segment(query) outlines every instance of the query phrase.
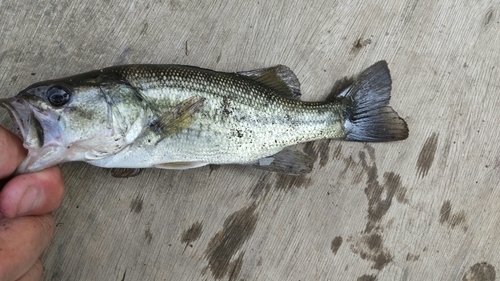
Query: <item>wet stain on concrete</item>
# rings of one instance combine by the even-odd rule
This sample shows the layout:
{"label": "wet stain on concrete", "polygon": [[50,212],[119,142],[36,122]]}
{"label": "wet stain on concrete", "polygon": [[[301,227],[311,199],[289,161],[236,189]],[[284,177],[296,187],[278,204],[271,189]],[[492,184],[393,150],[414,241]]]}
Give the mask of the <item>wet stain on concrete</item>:
{"label": "wet stain on concrete", "polygon": [[374,165],[368,169],[368,177],[367,186],[364,190],[368,200],[368,218],[369,220],[365,232],[371,232],[377,225],[385,215],[391,206],[394,195],[400,204],[408,201],[405,197],[406,192],[406,188],[402,186],[400,176],[392,172],[388,172],[384,173],[384,183],[381,185],[378,180],[377,167]]}
{"label": "wet stain on concrete", "polygon": [[255,230],[259,215],[255,214],[256,205],[254,203],[253,205],[243,208],[229,216],[225,221],[223,225],[223,229],[214,235],[210,241],[205,252],[206,257],[208,261],[208,267],[215,279],[222,279],[227,275],[234,276],[235,272],[239,272],[243,258],[243,253],[241,253],[235,261],[231,263],[231,259],[251,236]]}
{"label": "wet stain on concrete", "polygon": [[143,207],[143,200],[139,194],[135,199],[133,199],[130,205],[131,212],[140,213],[142,211]]}
{"label": "wet stain on concrete", "polygon": [[140,33],[141,36],[147,35],[149,27],[149,25],[147,21],[144,21]]}
{"label": "wet stain on concrete", "polygon": [[131,53],[132,49],[129,45],[128,47],[125,48],[121,53],[114,63],[114,65],[121,65],[126,63],[127,61],[127,56]]}
{"label": "wet stain on concrete", "polygon": [[329,148],[330,140],[319,140],[321,141],[309,142],[304,145],[304,152],[314,158],[314,162],[316,162],[318,158],[320,159],[319,164],[321,168],[325,166],[328,162],[329,160],[330,149]]}
{"label": "wet stain on concrete", "polygon": [[375,153],[375,148],[369,145],[370,144],[365,144],[364,146],[364,150],[365,148],[369,156],[371,161],[375,161],[376,160]]}
{"label": "wet stain on concrete", "polygon": [[353,44],[352,48],[350,52],[352,54],[358,54],[361,50],[362,49],[372,43],[372,42],[371,38],[369,38],[363,39],[361,36],[360,38],[356,40]]}
{"label": "wet stain on concrete", "polygon": [[259,179],[258,181],[254,187],[251,193],[251,197],[255,199],[259,197],[264,193],[267,193],[271,188],[270,177],[270,173],[264,173]]}
{"label": "wet stain on concrete", "polygon": [[454,228],[457,226],[461,226],[461,227],[463,231],[467,231],[468,227],[465,211],[462,210],[454,213],[452,211],[452,205],[450,201],[451,200],[445,200],[442,205],[440,210],[439,223],[441,224],[445,224],[452,228]]}
{"label": "wet stain on concrete", "polygon": [[480,262],[482,263],[477,263],[470,267],[470,268],[464,275],[462,279],[462,281],[494,281],[496,278],[496,271],[494,267],[490,264],[486,262]]}
{"label": "wet stain on concrete", "polygon": [[358,278],[357,277],[357,281],[374,281],[376,280],[376,276],[372,275],[368,275],[366,274],[362,276]]}
{"label": "wet stain on concrete", "polygon": [[336,147],[332,156],[332,159],[336,160],[341,158],[342,152],[342,145],[340,142]]}
{"label": "wet stain on concrete", "polygon": [[238,257],[237,259],[230,263],[228,274],[229,276],[228,281],[234,281],[238,280],[238,277],[240,273],[242,267],[243,261],[244,252],[241,252]]}
{"label": "wet stain on concrete", "polygon": [[450,216],[451,208],[451,204],[450,200],[445,200],[441,208],[440,213],[439,222],[442,224],[448,221]]}
{"label": "wet stain on concrete", "polygon": [[384,172],[381,183],[378,168],[376,164],[376,156],[375,149],[369,145],[365,145],[364,150],[359,152],[359,162],[352,160],[347,162],[351,168],[350,169],[360,167],[362,171],[358,178],[363,178],[363,174],[367,176],[364,192],[368,201],[367,223],[364,231],[359,235],[349,237],[347,241],[349,242],[351,251],[359,255],[363,259],[373,261],[372,269],[378,270],[382,269],[393,260],[393,256],[388,249],[384,247],[382,218],[387,214],[395,198],[399,203],[408,203],[406,196],[407,188],[402,185],[401,176],[393,172]]}
{"label": "wet stain on concrete", "polygon": [[215,171],[219,170],[221,166],[219,165],[213,164],[209,164],[211,165],[208,165],[210,172],[209,171],[209,176],[211,176],[211,174]]}
{"label": "wet stain on concrete", "polygon": [[276,178],[275,186],[279,189],[286,191],[289,191],[295,187],[296,188],[306,188],[312,185],[313,183],[312,179],[307,175],[293,176],[295,175],[288,175],[278,174]]}
{"label": "wet stain on concrete", "polygon": [[201,235],[203,230],[203,226],[201,222],[197,222],[193,224],[192,224],[190,228],[183,232],[181,236],[181,243],[185,243],[186,244],[186,248],[193,242],[197,240]]}
{"label": "wet stain on concrete", "polygon": [[406,257],[406,261],[417,261],[420,257],[420,255],[419,255],[408,253]]}
{"label": "wet stain on concrete", "polygon": [[150,228],[148,228],[145,232],[145,239],[148,244],[148,246],[151,242],[153,238],[153,235]]}
{"label": "wet stain on concrete", "polygon": [[[357,168],[358,163],[354,160],[352,156],[349,156],[342,159],[344,163],[344,168],[340,174],[340,177],[345,178],[346,175],[349,170]],[[361,177],[362,176],[358,177],[361,178]]]}
{"label": "wet stain on concrete", "polygon": [[369,260],[373,262],[372,269],[378,270],[382,269],[393,260],[392,254],[384,247],[383,242],[382,236],[378,233],[372,233],[370,234],[365,234],[360,237],[355,238],[351,238],[347,241],[352,242],[350,248],[353,253],[359,254],[361,258],[365,260]]}
{"label": "wet stain on concrete", "polygon": [[334,254],[336,254],[342,244],[343,240],[344,239],[340,236],[338,236],[334,238],[331,243],[331,249]]}
{"label": "wet stain on concrete", "polygon": [[488,27],[493,20],[494,23],[495,15],[495,10],[491,8],[489,8],[484,17],[483,22],[484,27]]}
{"label": "wet stain on concrete", "polygon": [[434,132],[430,137],[428,137],[422,148],[418,158],[416,166],[417,166],[417,174],[421,177],[426,177],[433,163],[438,143],[438,134]]}

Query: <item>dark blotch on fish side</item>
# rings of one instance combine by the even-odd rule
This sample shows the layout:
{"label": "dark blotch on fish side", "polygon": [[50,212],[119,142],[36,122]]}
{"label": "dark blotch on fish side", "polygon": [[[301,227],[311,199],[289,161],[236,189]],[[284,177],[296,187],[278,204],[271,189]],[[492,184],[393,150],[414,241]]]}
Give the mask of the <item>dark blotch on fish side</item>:
{"label": "dark blotch on fish side", "polygon": [[331,243],[331,249],[334,254],[336,254],[342,244],[343,240],[344,239],[340,236],[338,236],[334,238]]}
{"label": "dark blotch on fish side", "polygon": [[236,130],[237,132],[237,136],[238,138],[242,138],[244,136],[241,130]]}
{"label": "dark blotch on fish side", "polygon": [[417,174],[421,177],[425,177],[428,173],[433,163],[438,143],[438,134],[434,132],[430,137],[429,136],[423,146],[418,158],[416,166],[417,166]]}
{"label": "dark blotch on fish side", "polygon": [[208,269],[210,269],[214,278],[217,279],[221,279],[229,274],[230,278],[234,278],[236,272],[240,273],[238,268],[241,268],[241,262],[243,258],[242,253],[237,259],[238,263],[231,263],[231,259],[235,254],[252,235],[255,230],[258,218],[258,216],[255,212],[257,206],[254,204],[250,206],[243,208],[229,216],[224,222],[223,229],[214,235],[210,241],[205,252],[208,263]]}
{"label": "dark blotch on fish side", "polygon": [[230,101],[228,96],[223,96],[223,99],[221,103],[221,110],[223,115],[229,116],[232,112]]}
{"label": "dark blotch on fish side", "polygon": [[139,194],[135,199],[133,199],[130,205],[131,211],[131,212],[134,211],[136,213],[140,213],[142,211],[143,207],[143,200]]}
{"label": "dark blotch on fish side", "polygon": [[496,271],[494,267],[490,264],[486,262],[480,262],[482,263],[477,263],[470,267],[470,268],[464,275],[462,279],[462,281],[494,281],[496,278]]}

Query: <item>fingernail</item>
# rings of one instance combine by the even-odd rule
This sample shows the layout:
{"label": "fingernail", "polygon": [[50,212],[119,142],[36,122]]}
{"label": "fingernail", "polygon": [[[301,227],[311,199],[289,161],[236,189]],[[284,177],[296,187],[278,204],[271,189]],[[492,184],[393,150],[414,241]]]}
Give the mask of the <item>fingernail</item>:
{"label": "fingernail", "polygon": [[26,190],[19,203],[19,207],[18,209],[17,216],[21,216],[27,214],[40,206],[41,200],[39,192],[37,188],[32,186],[31,186],[26,189]]}

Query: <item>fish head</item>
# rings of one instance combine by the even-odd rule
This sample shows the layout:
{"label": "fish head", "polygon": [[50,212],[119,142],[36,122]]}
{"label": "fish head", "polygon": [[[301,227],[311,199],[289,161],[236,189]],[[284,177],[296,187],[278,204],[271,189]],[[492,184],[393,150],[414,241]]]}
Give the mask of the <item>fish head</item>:
{"label": "fish head", "polygon": [[23,144],[28,152],[27,158],[21,163],[16,172],[21,173],[35,172],[51,166],[70,161],[83,161],[101,159],[117,153],[124,148],[140,135],[147,121],[147,111],[144,102],[130,85],[122,84],[111,81],[104,82],[99,79],[76,79],[72,77],[64,79],[36,83],[22,91],[14,97],[0,100],[0,105],[6,108],[17,125],[18,134],[25,140]]}

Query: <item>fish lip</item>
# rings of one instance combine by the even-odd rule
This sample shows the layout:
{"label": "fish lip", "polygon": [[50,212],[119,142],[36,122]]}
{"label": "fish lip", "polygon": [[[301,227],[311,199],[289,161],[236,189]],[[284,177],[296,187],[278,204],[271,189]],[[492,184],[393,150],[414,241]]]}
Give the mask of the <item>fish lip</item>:
{"label": "fish lip", "polygon": [[[34,113],[34,109],[30,105],[15,97],[12,98],[0,99],[0,106],[4,107],[8,111],[10,115],[12,120],[16,123],[17,129],[17,133],[23,140],[23,144],[26,149],[38,149],[43,147],[44,141],[44,129],[41,122]],[[31,140],[35,135],[36,137],[35,139]]]}
{"label": "fish lip", "polygon": [[45,129],[43,123],[36,114],[36,107],[32,106],[29,102],[17,97],[11,97],[13,98],[0,99],[0,106],[6,108],[12,120],[16,123],[18,136],[23,139],[23,146],[28,152],[27,156],[14,172],[15,175],[19,174],[35,172],[46,167],[44,166],[40,166],[38,158],[53,149],[52,147],[44,146],[45,134]]}
{"label": "fish lip", "polygon": [[4,107],[8,112],[11,118],[15,123],[17,127],[17,135],[20,136],[24,140],[26,135],[27,135],[25,126],[24,125],[22,121],[22,117],[20,116],[21,112],[17,111],[13,104],[13,102],[18,102],[15,97],[13,98],[0,99],[0,106]]}

